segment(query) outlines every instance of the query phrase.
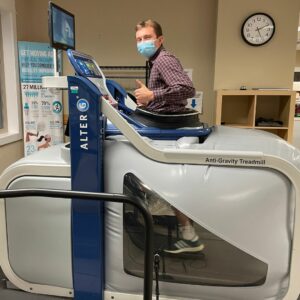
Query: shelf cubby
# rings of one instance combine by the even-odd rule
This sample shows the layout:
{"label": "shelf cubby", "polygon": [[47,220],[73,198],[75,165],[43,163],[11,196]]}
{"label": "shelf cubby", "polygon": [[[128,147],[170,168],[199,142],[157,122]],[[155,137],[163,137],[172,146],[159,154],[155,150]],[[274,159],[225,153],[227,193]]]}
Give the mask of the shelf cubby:
{"label": "shelf cubby", "polygon": [[[217,90],[216,115],[216,125],[221,125],[245,128],[253,128],[267,131],[273,133],[290,142],[292,141],[293,118],[295,103],[295,92],[284,90]],[[259,117],[263,122],[259,126],[255,123]]]}

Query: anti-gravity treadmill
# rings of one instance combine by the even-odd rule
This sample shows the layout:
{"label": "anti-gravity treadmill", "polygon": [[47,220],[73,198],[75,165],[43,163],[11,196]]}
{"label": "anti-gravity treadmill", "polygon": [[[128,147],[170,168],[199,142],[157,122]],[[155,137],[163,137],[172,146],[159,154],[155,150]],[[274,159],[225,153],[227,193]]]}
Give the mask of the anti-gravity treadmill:
{"label": "anti-gravity treadmill", "polygon": [[[137,118],[133,118],[122,99],[126,94],[123,89],[107,81],[92,56],[69,50],[69,56],[77,75],[68,77],[71,145],[57,145],[22,159],[7,168],[0,178],[0,189],[44,188],[48,189],[77,190],[124,194],[143,202],[152,214],[154,226],[154,244],[153,255],[158,254],[160,258],[159,279],[160,299],[239,300],[281,299],[296,300],[300,292],[300,152],[277,136],[263,131],[225,127],[221,126],[210,128],[204,126],[164,129],[146,126]],[[133,206],[107,202],[98,207],[84,207],[79,200],[36,197],[0,199],[0,265],[7,278],[13,285],[30,293],[44,294],[82,299],[142,299],[145,242],[145,225],[141,214]],[[191,219],[198,235],[205,245],[204,251],[192,253],[169,254],[164,251],[180,236],[174,208],[181,211]],[[96,239],[103,248],[102,266],[93,263]],[[98,279],[104,283],[101,296],[89,293]],[[96,231],[87,224],[96,216],[100,220]],[[76,296],[77,283],[85,282],[80,288],[86,293],[84,297]],[[80,257],[74,257],[74,250],[77,246],[83,251]],[[81,239],[73,237],[76,230]],[[94,277],[99,273],[101,278]]]}

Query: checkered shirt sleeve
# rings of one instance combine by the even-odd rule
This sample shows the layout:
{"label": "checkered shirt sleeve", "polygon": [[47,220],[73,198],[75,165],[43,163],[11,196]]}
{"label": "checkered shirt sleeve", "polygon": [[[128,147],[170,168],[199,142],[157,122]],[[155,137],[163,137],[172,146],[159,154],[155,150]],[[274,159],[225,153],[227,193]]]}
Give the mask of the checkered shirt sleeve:
{"label": "checkered shirt sleeve", "polygon": [[148,110],[159,112],[176,112],[183,111],[185,106],[187,105],[187,98],[194,97],[195,91],[192,81],[190,79],[183,69],[182,65],[176,57],[163,49],[155,59],[151,70],[148,87],[154,94],[154,99],[147,107]]}

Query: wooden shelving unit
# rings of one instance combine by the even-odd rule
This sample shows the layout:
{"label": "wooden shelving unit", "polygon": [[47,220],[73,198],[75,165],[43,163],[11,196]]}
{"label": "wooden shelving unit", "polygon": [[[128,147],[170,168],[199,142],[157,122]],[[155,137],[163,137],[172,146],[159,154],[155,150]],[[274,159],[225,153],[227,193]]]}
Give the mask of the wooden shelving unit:
{"label": "wooden shelving unit", "polygon": [[[294,123],[293,140],[293,144],[296,148],[300,149],[300,117],[298,112],[296,117],[296,106],[295,108],[295,114]],[[296,92],[296,104],[297,102],[299,106],[300,100],[300,83],[296,83],[298,84],[294,84],[294,89]]]}
{"label": "wooden shelving unit", "polygon": [[[217,90],[216,111],[216,125],[222,125],[243,128],[254,128],[271,132],[292,143],[292,136],[294,120],[295,100],[295,91],[275,90]],[[269,120],[280,121],[282,124],[278,126],[257,126],[256,122],[260,117]]]}

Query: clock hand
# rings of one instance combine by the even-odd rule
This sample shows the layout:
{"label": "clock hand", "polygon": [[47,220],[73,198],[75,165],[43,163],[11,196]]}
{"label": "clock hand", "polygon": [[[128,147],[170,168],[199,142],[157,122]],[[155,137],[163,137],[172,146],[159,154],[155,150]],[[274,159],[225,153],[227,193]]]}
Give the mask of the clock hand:
{"label": "clock hand", "polygon": [[256,29],[259,30],[260,30],[271,25],[268,24],[262,27]]}
{"label": "clock hand", "polygon": [[262,39],[261,33],[260,32],[260,28],[257,27],[256,31],[258,31],[258,33],[261,39]]}

